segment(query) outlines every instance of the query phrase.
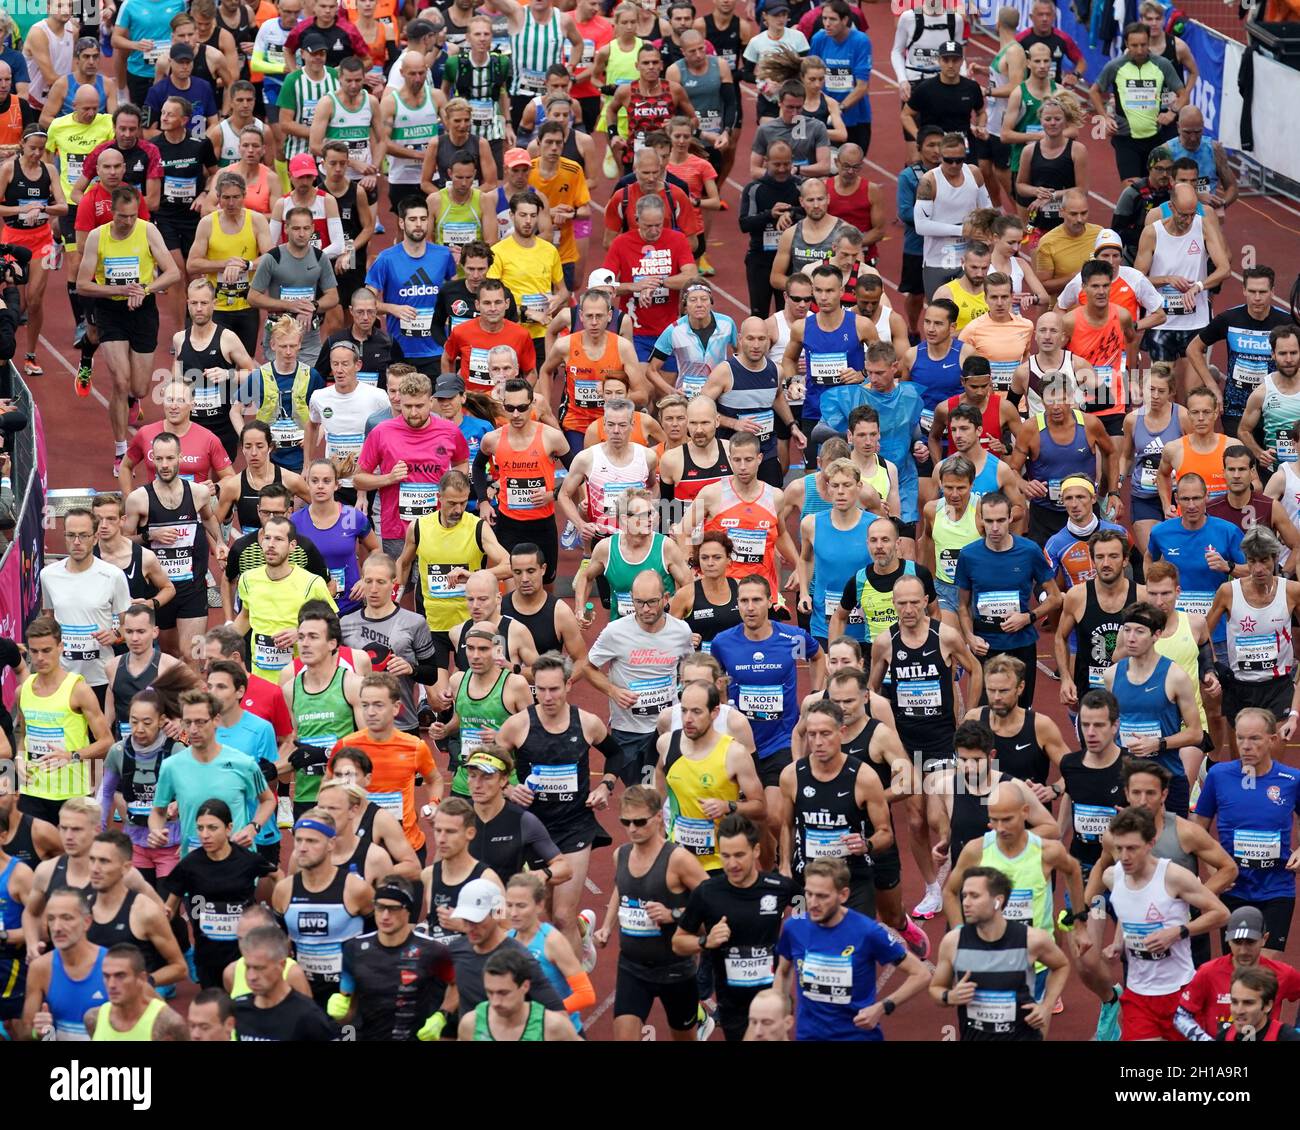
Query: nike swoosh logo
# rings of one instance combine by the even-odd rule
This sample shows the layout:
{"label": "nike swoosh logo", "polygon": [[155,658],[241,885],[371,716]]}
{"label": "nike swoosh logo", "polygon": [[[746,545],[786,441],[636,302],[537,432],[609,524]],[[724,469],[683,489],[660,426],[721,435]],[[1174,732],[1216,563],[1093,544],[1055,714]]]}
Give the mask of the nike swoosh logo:
{"label": "nike swoosh logo", "polygon": [[843,792],[837,792],[837,797],[840,798],[847,797],[849,794],[848,790]]}
{"label": "nike swoosh logo", "polygon": [[923,658],[932,656],[936,654],[936,649],[931,649],[929,650],[923,650],[921,654]]}
{"label": "nike swoosh logo", "polygon": [[1016,743],[1015,747],[1017,751],[1026,749],[1030,747],[1033,743]]}

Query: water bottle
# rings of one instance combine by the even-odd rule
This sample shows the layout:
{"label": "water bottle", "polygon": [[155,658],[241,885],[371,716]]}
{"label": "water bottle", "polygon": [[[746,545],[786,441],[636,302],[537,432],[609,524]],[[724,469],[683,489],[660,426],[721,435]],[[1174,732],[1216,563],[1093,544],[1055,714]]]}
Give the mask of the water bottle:
{"label": "water bottle", "polygon": [[529,774],[523,785],[535,796],[541,791],[542,784],[540,776],[534,771]]}
{"label": "water bottle", "polygon": [[562,532],[560,541],[562,549],[569,550],[576,549],[580,542],[580,536],[577,527],[569,520]]}

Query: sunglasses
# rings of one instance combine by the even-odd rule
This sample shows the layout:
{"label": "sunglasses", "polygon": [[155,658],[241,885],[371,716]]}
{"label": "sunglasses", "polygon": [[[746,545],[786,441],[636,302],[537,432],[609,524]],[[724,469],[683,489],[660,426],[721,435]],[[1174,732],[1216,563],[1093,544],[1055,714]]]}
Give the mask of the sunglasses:
{"label": "sunglasses", "polygon": [[530,410],[531,404],[502,404],[503,410],[508,413],[526,413]]}
{"label": "sunglasses", "polygon": [[803,304],[812,302],[812,296],[795,296],[787,295],[788,301]]}
{"label": "sunglasses", "polygon": [[960,165],[965,163],[966,159],[964,156],[959,157],[943,156],[941,159],[944,164]]}
{"label": "sunglasses", "polygon": [[618,822],[625,827],[629,827],[644,828],[654,817],[627,818],[620,817]]}

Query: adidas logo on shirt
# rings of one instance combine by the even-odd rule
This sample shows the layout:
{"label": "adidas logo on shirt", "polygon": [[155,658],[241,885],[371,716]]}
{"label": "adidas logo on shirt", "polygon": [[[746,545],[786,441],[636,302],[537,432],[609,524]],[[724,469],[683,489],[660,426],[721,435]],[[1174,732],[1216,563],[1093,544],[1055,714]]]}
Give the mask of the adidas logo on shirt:
{"label": "adidas logo on shirt", "polygon": [[408,280],[407,284],[398,291],[399,297],[436,296],[440,291],[440,285],[434,284],[423,268],[419,268]]}

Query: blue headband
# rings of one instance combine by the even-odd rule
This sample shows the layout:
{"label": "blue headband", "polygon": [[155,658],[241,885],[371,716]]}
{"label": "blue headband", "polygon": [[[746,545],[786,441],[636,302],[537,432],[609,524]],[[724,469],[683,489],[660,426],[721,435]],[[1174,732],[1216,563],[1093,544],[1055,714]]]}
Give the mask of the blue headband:
{"label": "blue headband", "polygon": [[304,830],[313,830],[329,838],[334,838],[337,831],[321,821],[308,817],[302,817],[294,824],[293,831]]}

